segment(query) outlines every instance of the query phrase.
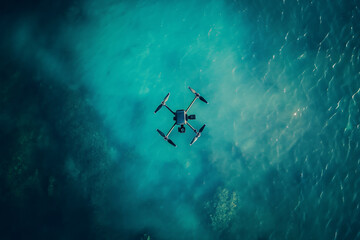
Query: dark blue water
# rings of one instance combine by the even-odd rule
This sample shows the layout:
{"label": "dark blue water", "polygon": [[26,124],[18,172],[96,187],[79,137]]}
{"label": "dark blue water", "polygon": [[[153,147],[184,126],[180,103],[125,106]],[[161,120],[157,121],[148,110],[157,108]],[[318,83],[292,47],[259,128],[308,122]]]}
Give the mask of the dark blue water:
{"label": "dark blue water", "polygon": [[[357,0],[339,1],[144,1],[88,1],[53,3],[36,1],[31,4],[5,4],[0,24],[6,34],[1,41],[1,147],[1,239],[266,239],[360,239],[359,205],[360,123],[359,101],[360,97],[360,4]],[[173,110],[186,109],[194,97],[187,86],[194,88],[209,101],[208,105],[197,100],[190,110],[197,118],[191,124],[197,129],[207,123],[202,136],[192,147],[188,146],[194,135],[189,127],[184,135],[174,131],[169,135],[178,147],[174,148],[157,135],[156,128],[166,133],[173,124],[172,115],[164,108],[154,115],[155,109],[167,93],[172,93],[167,103]]]}

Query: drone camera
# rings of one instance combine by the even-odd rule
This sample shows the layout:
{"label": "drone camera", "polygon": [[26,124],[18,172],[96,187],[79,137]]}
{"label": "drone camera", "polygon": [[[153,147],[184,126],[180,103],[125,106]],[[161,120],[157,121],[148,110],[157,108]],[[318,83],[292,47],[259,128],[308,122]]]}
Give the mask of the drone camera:
{"label": "drone camera", "polygon": [[185,133],[185,129],[186,130],[184,126],[183,125],[180,127],[178,127],[178,132],[181,133]]}
{"label": "drone camera", "polygon": [[190,115],[188,115],[188,119],[193,120],[197,119],[196,118],[196,115],[194,114]]}

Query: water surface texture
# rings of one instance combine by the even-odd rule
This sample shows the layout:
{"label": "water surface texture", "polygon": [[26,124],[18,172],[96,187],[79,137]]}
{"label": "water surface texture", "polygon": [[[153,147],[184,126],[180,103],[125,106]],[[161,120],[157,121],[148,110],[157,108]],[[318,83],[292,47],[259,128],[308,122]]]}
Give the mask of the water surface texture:
{"label": "water surface texture", "polygon": [[[360,2],[356,0],[340,0],[296,1],[292,0],[144,1],[89,0],[71,1],[22,1],[2,3],[0,22],[2,30],[0,67],[1,71],[0,104],[1,157],[0,178],[0,239],[127,239],[131,240],[248,239],[360,239],[360,107]],[[172,114],[163,107],[155,116],[154,111],[169,91],[170,97],[167,104],[174,110],[187,108],[194,96],[187,87],[192,87],[209,101],[209,105],[197,100],[189,112],[198,118],[191,123],[197,129],[206,123],[202,136],[194,145],[188,146],[194,134],[189,127],[183,135],[174,130],[170,137],[179,147],[175,148],[158,136],[157,128],[166,133],[173,124]]]}

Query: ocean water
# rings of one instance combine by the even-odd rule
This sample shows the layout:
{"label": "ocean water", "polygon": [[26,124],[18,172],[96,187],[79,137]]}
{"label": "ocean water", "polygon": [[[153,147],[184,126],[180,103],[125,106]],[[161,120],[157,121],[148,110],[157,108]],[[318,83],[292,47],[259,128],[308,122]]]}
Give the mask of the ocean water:
{"label": "ocean water", "polygon": [[[0,133],[1,138],[0,239],[136,239],[140,240],[239,239],[360,239],[360,107],[360,2],[356,0],[306,0],[200,1],[118,1],[112,0],[50,1],[3,3],[0,25],[4,35],[1,39]],[[194,145],[188,146],[194,135],[190,128],[183,134],[173,131],[169,137],[177,144],[177,149],[165,142],[155,130],[167,132],[173,124],[172,115],[164,107],[155,116],[154,111],[169,91],[168,106],[174,110],[187,108],[193,98],[189,85],[207,99],[209,105],[197,100],[189,112],[197,117],[191,124],[197,129],[206,124],[203,134]]]}

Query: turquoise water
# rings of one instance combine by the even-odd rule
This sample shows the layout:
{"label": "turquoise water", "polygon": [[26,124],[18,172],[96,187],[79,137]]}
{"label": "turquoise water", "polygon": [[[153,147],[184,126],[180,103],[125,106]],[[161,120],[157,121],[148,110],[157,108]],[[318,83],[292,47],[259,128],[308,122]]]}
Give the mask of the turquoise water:
{"label": "turquoise water", "polygon": [[[55,177],[44,177],[46,193],[59,199],[69,191],[60,187],[63,183],[69,185],[83,205],[90,206],[82,217],[87,220],[81,226],[91,239],[352,239],[360,239],[359,179],[360,149],[360,59],[359,36],[360,4],[357,0],[338,1],[134,1],[90,0],[68,3],[55,22],[49,22],[43,29],[43,11],[29,11],[13,23],[7,42],[11,55],[25,67],[32,70],[32,80],[51,87],[45,99],[53,110],[43,113],[58,116],[46,121],[49,130],[53,124],[64,140],[50,140],[48,144],[40,147],[40,151],[63,152],[56,167],[63,174],[59,177],[51,163],[49,168]],[[209,101],[208,105],[196,100],[190,112],[198,117],[192,124],[197,130],[206,122],[206,127],[200,139],[190,147],[193,132],[188,127],[185,134],[179,134],[175,129],[169,137],[179,146],[175,149],[159,136],[156,129],[167,132],[173,124],[172,115],[164,108],[154,115],[154,111],[167,93],[171,93],[167,103],[173,110],[186,108],[194,97],[187,87],[192,87]],[[67,226],[55,236],[59,238],[75,239],[71,229],[75,226]],[[64,88],[72,94],[60,92],[55,106],[49,98]],[[47,232],[36,232],[37,240],[51,236],[51,229]],[[55,148],[64,141],[69,150]],[[71,198],[64,209],[74,209]],[[43,168],[33,167],[41,176]],[[72,215],[65,212],[61,216],[65,219]],[[55,114],[59,104],[62,115]],[[46,203],[48,198],[39,197]]]}

